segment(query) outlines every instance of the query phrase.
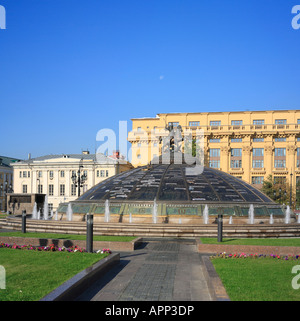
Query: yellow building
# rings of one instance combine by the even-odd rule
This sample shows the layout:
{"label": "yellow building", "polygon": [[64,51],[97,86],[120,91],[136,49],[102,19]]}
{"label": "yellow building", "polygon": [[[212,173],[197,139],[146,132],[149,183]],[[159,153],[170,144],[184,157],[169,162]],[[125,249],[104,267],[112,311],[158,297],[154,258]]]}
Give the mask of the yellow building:
{"label": "yellow building", "polygon": [[161,154],[161,143],[159,138],[160,134],[152,134],[162,130],[167,126],[172,125],[176,127],[180,125],[184,134],[185,130],[191,130],[194,138],[197,129],[203,130],[204,136],[204,145],[205,165],[224,171],[249,183],[261,187],[263,181],[268,175],[272,175],[274,179],[289,183],[292,177],[293,187],[300,176],[300,110],[277,110],[275,111],[216,112],[194,113],[171,113],[159,114],[152,118],[138,118],[132,119],[132,130],[128,135],[128,140],[132,145],[132,165],[137,166],[146,165],[153,157]]}
{"label": "yellow building", "polygon": [[33,158],[13,164],[14,178],[13,190],[15,194],[44,194],[48,195],[49,210],[56,210],[59,204],[77,199],[78,195],[78,186],[76,187],[73,181],[74,177],[78,178],[78,171],[80,168],[80,178],[84,175],[85,179],[81,182],[80,195],[98,183],[112,176],[132,168],[131,164],[115,157],[109,157],[102,154],[90,154],[88,151],[81,154],[55,155],[50,155]]}

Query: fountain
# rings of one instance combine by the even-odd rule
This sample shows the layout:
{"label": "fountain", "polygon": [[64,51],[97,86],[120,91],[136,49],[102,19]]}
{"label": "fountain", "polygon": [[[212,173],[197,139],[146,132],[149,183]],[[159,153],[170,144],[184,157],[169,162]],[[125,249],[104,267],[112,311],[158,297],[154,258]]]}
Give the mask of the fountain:
{"label": "fountain", "polygon": [[53,219],[54,213],[52,208],[50,215],[50,218]]}
{"label": "fountain", "polygon": [[229,224],[232,224],[233,222],[232,216],[230,216],[229,220]]}
{"label": "fountain", "polygon": [[285,224],[289,224],[290,223],[290,219],[291,211],[289,206],[288,205],[285,213]]}
{"label": "fountain", "polygon": [[180,217],[178,223],[181,224],[182,224],[182,219]]}
{"label": "fountain", "polygon": [[35,201],[34,206],[32,213],[32,219],[37,219],[37,204]]}
{"label": "fountain", "polygon": [[105,222],[109,222],[110,220],[110,212],[109,205],[109,201],[110,200],[106,199],[105,204]]}
{"label": "fountain", "polygon": [[156,197],[154,200],[153,210],[152,217],[153,224],[154,222],[156,225],[157,221],[157,208]]}
{"label": "fountain", "polygon": [[44,202],[43,211],[44,220],[48,220],[49,216],[48,201],[48,195],[46,195],[45,198]]}
{"label": "fountain", "polygon": [[37,213],[37,219],[40,220],[41,213],[40,212],[40,208]]}
{"label": "fountain", "polygon": [[209,222],[209,216],[208,207],[206,204],[204,210],[203,214],[203,218],[204,224],[208,224]]}
{"label": "fountain", "polygon": [[254,224],[254,208],[253,204],[251,204],[249,209],[248,216],[248,224]]}
{"label": "fountain", "polygon": [[72,209],[71,203],[69,203],[67,208],[66,215],[68,221],[72,221],[73,212]]}
{"label": "fountain", "polygon": [[274,224],[274,221],[273,214],[271,214],[270,217],[269,223],[272,224]]}
{"label": "fountain", "polygon": [[55,214],[55,220],[58,220],[58,213],[56,209]]}
{"label": "fountain", "polygon": [[132,214],[130,212],[129,217],[129,223],[132,223]]}
{"label": "fountain", "polygon": [[298,222],[300,225],[300,214],[298,214],[297,224]]}

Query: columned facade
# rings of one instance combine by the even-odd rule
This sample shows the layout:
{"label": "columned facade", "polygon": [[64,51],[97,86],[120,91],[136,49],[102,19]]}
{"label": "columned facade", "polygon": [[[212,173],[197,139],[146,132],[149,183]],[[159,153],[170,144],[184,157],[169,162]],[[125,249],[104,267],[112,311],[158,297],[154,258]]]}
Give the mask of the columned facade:
{"label": "columned facade", "polygon": [[[167,126],[181,127],[183,135],[186,130],[191,130],[195,138],[197,129],[204,130],[204,143],[205,165],[228,173],[258,187],[262,186],[263,180],[270,175],[275,179],[281,179],[288,183],[292,180],[294,188],[300,176],[300,110],[273,110],[267,111],[226,112],[196,113],[181,113],[159,114],[153,118],[132,119],[132,130],[127,136],[132,145],[132,164],[136,166],[145,165],[151,161],[153,155],[161,154],[161,141],[158,137],[160,132]],[[154,133],[158,133],[155,137]]]}

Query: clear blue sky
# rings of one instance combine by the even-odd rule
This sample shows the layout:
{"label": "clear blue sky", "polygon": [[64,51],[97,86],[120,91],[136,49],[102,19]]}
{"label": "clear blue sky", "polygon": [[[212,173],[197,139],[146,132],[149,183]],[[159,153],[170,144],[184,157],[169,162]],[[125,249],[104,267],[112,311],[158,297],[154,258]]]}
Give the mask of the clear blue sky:
{"label": "clear blue sky", "polygon": [[300,30],[294,30],[291,25],[293,5],[300,4],[300,0],[247,0],[101,0],[0,0],[0,4],[6,8],[6,30],[0,30],[0,105],[1,113],[0,138],[0,154],[25,159],[30,152],[33,157],[47,154],[78,153],[83,149],[95,150],[97,131],[103,128],[117,129],[119,120],[127,120],[131,130],[131,118],[154,116],[158,113],[255,110],[276,109],[300,109]]}

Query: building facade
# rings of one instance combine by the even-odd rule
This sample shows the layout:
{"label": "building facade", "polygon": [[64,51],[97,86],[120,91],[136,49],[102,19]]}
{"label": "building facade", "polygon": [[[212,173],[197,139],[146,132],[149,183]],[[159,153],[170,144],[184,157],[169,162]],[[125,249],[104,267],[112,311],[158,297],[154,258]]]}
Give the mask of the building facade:
{"label": "building facade", "polygon": [[[102,154],[89,154],[87,151],[82,154],[56,155],[49,155],[26,160],[13,164],[14,179],[13,186],[14,193],[19,194],[46,194],[48,197],[49,210],[56,210],[60,203],[68,202],[76,199],[76,198],[98,183],[112,176],[132,168],[132,164],[116,158],[106,156]],[[78,180],[78,170],[80,173],[81,181],[79,194],[78,191],[78,182],[74,184],[74,179]]]}
{"label": "building facade", "polygon": [[196,137],[196,130],[203,129],[204,139],[204,155],[205,165],[228,173],[260,188],[264,179],[270,175],[276,180],[288,183],[292,182],[293,187],[300,178],[300,110],[277,110],[275,111],[216,112],[198,113],[177,113],[159,114],[153,118],[132,119],[132,130],[128,135],[128,139],[132,146],[132,165],[137,166],[146,165],[152,158],[161,154],[161,143],[159,132],[168,126],[181,127],[184,135],[185,130],[191,131],[194,138]]}

